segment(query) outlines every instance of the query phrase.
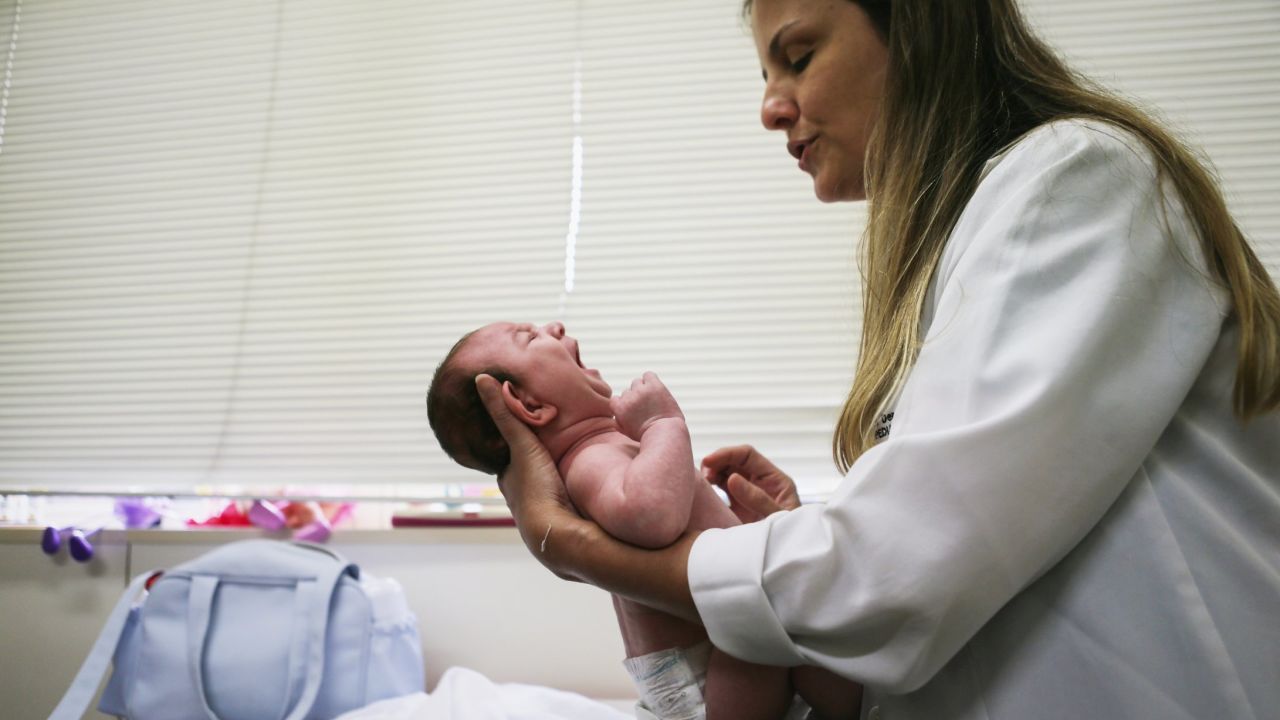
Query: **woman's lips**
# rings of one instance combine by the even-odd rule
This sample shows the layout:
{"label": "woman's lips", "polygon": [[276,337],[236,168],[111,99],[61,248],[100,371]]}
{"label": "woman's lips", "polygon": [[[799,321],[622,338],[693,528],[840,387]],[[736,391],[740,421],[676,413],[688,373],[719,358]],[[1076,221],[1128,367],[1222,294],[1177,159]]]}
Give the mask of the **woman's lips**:
{"label": "woman's lips", "polygon": [[812,174],[813,168],[813,162],[811,161],[812,149],[817,140],[817,136],[812,136],[799,140],[792,140],[787,143],[787,149],[790,154],[798,160],[800,169],[805,172]]}
{"label": "woman's lips", "polygon": [[814,141],[810,141],[804,145],[799,159],[798,166],[801,171],[811,174],[813,170],[812,165],[809,161],[812,151]]}

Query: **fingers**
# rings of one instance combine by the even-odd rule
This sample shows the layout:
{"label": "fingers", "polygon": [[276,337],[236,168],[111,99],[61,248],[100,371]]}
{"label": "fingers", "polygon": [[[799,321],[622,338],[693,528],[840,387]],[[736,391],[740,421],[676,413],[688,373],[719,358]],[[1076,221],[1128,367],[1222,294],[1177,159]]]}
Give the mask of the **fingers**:
{"label": "fingers", "polygon": [[740,504],[743,508],[760,517],[764,517],[784,509],[768,494],[740,474],[732,473],[725,484],[726,491],[735,503]]}
{"label": "fingers", "polygon": [[638,378],[634,379],[629,387],[630,390],[637,391],[644,387],[656,387],[666,391],[665,385],[653,371],[646,371]]}
{"label": "fingers", "polygon": [[554,477],[559,485],[559,476],[553,461],[533,431],[511,413],[502,397],[502,385],[491,376],[482,374],[476,377],[477,390],[487,411],[510,448],[510,464],[497,480],[499,488],[514,514],[522,503],[521,499],[512,495],[507,486],[507,478],[511,475],[525,478],[521,485],[529,485],[528,478]]}
{"label": "fingers", "polygon": [[511,414],[502,399],[500,382],[488,375],[482,374],[475,377],[477,390],[487,410],[503,437],[512,448],[526,449],[531,442],[537,443],[536,436],[525,424]]}
{"label": "fingers", "polygon": [[723,485],[733,471],[742,470],[750,474],[755,474],[762,469],[756,467],[762,460],[771,468],[772,464],[759,455],[752,445],[738,445],[718,449],[704,457],[701,463],[704,477],[710,482],[719,485]]}
{"label": "fingers", "polygon": [[678,403],[654,372],[646,372],[640,377],[633,380],[630,386],[619,395],[610,399],[610,409],[622,432],[631,439],[639,441],[647,429],[662,419],[674,419],[685,420]]}

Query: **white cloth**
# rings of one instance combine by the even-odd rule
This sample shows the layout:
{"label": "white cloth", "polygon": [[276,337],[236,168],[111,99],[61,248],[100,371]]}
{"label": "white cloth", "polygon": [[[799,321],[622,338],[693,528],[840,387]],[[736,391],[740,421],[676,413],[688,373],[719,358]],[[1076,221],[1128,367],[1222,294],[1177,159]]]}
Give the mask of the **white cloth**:
{"label": "white cloth", "polygon": [[991,163],[946,246],[923,317],[927,340],[895,407],[890,437],[860,458],[829,502],[699,536],[688,562],[695,603],[716,646],[749,662],[820,665],[867,685],[863,717],[984,720],[1280,718],[1280,412],[1242,424],[1230,412],[1236,337],[1225,293],[1210,286],[1186,216],[1171,194],[1166,228],[1150,155],[1124,132],[1096,123],[1063,121],[1038,129]]}
{"label": "white cloth", "polygon": [[381,701],[339,716],[338,720],[632,720],[632,715],[577,694],[539,686],[510,683],[496,684],[474,670],[454,667],[448,668],[431,694],[420,693]]}

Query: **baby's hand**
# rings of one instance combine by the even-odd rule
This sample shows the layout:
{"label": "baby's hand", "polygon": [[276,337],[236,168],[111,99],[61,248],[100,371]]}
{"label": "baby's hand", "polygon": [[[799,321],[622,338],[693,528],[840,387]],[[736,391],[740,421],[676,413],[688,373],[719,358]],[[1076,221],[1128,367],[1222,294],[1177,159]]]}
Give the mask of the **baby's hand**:
{"label": "baby's hand", "polygon": [[634,440],[639,441],[646,430],[657,421],[665,419],[677,419],[683,422],[684,417],[676,401],[665,386],[653,372],[646,372],[642,377],[633,381],[631,387],[619,396],[611,398],[611,409],[622,432]]}

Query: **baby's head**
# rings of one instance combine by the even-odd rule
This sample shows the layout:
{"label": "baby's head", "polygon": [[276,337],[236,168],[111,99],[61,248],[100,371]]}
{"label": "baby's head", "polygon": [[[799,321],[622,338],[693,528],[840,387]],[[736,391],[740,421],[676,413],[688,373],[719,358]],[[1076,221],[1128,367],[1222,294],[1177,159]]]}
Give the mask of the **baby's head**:
{"label": "baby's head", "polygon": [[502,383],[503,399],[511,413],[536,431],[567,426],[593,415],[608,415],[612,390],[597,371],[582,366],[577,341],[566,335],[564,326],[558,322],[539,327],[529,324],[501,322],[487,325],[463,336],[452,348],[436,370],[427,396],[428,420],[444,452],[461,465],[497,476],[509,464],[509,449],[486,410],[474,385],[477,374],[489,374]]}

